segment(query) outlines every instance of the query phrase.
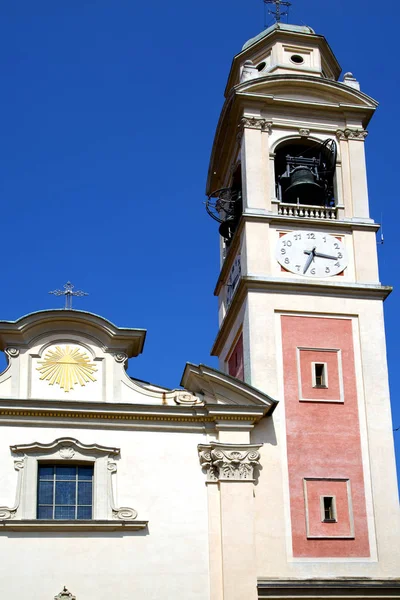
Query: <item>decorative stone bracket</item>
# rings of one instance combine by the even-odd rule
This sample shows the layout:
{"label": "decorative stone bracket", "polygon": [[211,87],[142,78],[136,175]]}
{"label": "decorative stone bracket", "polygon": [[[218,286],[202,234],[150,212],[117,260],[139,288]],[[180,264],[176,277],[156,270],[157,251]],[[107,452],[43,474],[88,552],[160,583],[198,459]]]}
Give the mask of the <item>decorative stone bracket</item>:
{"label": "decorative stone bracket", "polygon": [[18,474],[17,487],[15,500],[14,505],[10,507],[4,506],[0,506],[0,520],[5,519],[14,519],[20,504],[21,499],[21,495],[23,476],[23,471],[25,464],[25,458],[22,456],[14,459],[14,467]]}
{"label": "decorative stone bracket", "polygon": [[113,518],[124,520],[132,520],[136,519],[137,515],[137,511],[135,509],[128,507],[118,507],[115,505],[113,489],[112,480],[112,476],[117,470],[117,464],[112,460],[108,460],[107,468],[108,472],[108,481],[109,499],[113,515]]}
{"label": "decorative stone bracket", "polygon": [[258,451],[262,444],[225,444],[214,442],[207,445],[199,445],[198,449],[201,467],[207,472],[207,482],[230,481],[254,481],[254,469],[260,466],[259,460],[260,456]]}

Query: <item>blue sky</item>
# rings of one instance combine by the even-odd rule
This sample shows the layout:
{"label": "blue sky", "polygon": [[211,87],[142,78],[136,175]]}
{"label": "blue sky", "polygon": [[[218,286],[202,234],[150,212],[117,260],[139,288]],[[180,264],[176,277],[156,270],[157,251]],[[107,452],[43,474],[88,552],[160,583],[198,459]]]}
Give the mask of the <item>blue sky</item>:
{"label": "blue sky", "polygon": [[[63,306],[61,300],[47,294],[69,280],[91,295],[75,302],[76,307],[103,315],[119,325],[149,329],[144,354],[130,363],[130,375],[171,387],[178,386],[185,361],[217,364],[208,354],[217,330],[217,303],[213,291],[218,272],[218,227],[206,214],[203,203],[209,155],[231,60],[246,40],[264,29],[264,8],[261,0],[205,0],[201,3],[121,0],[22,0],[0,4],[1,131],[0,144],[0,191],[3,257],[1,275],[0,318],[12,320],[32,311]],[[309,25],[327,38],[345,72],[351,70],[360,81],[363,90],[381,103],[371,124],[366,144],[372,217],[384,222],[385,244],[378,247],[382,283],[398,286],[398,158],[397,129],[399,78],[397,37],[399,9],[393,0],[385,3],[385,19],[379,23],[379,10],[366,10],[365,2],[293,0],[289,22]],[[400,374],[397,363],[399,299],[396,290],[385,303],[389,363],[395,427],[400,426],[399,394]],[[400,455],[400,432],[395,435]]]}

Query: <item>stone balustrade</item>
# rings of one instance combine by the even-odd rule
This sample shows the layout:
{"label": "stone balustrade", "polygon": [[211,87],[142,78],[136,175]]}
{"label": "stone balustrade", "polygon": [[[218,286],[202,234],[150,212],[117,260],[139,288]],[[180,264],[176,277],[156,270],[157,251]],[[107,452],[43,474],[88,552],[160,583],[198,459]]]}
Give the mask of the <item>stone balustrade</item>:
{"label": "stone balustrade", "polygon": [[278,214],[283,216],[304,218],[309,219],[311,218],[329,220],[336,220],[338,217],[337,207],[322,207],[311,205],[301,205],[285,203],[278,203]]}

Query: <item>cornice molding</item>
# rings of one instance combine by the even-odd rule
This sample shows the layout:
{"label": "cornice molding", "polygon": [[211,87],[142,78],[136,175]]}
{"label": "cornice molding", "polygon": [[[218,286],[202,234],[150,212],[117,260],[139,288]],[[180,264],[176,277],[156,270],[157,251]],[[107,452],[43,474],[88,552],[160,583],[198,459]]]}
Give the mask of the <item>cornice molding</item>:
{"label": "cornice molding", "polygon": [[247,481],[254,482],[254,469],[259,466],[260,453],[258,451],[262,444],[252,444],[248,445],[240,444],[225,444],[214,442],[206,445],[198,445],[200,464],[207,474],[207,482],[212,483],[226,481]]}
{"label": "cornice molding", "polygon": [[[204,406],[194,406],[182,404],[178,406],[156,405],[107,405],[99,403],[81,402],[0,399],[0,423],[15,424],[21,425],[26,423],[38,425],[55,426],[71,424],[77,427],[101,427],[113,429],[124,429],[128,428],[158,430],[162,429],[208,431],[215,428],[220,421],[243,422],[253,424],[257,422],[272,410],[272,404],[219,404],[208,404]],[[14,446],[17,452],[21,451],[22,446]],[[241,394],[241,388],[231,390]],[[242,386],[247,385],[240,381]],[[109,449],[114,451],[118,449]]]}
{"label": "cornice molding", "polygon": [[99,341],[101,346],[115,352],[117,356],[122,358],[123,353],[128,358],[138,356],[143,350],[147,330],[130,328],[120,328],[101,316],[84,311],[59,309],[61,310],[46,310],[33,313],[24,316],[15,321],[0,321],[0,349],[10,348],[7,353],[12,358],[16,356],[15,351],[43,335],[50,335],[54,333],[67,331],[72,334],[85,332],[89,336]]}
{"label": "cornice molding", "polygon": [[131,521],[109,520],[86,521],[80,520],[71,521],[43,520],[0,520],[0,532],[2,527],[7,530],[13,531],[36,532],[43,531],[66,532],[74,532],[85,531],[89,532],[106,531],[113,531],[122,533],[125,531],[133,531],[143,529],[148,526],[148,521]]}
{"label": "cornice molding", "polygon": [[[187,362],[182,378],[182,384],[196,390],[203,389],[205,395],[213,399],[213,403],[207,405],[208,413],[217,417],[218,421],[223,420],[228,407],[231,415],[237,413],[237,409],[243,410],[244,406],[251,408],[257,412],[259,418],[272,412],[278,402],[263,392],[255,388],[242,380],[205,365],[194,365]],[[240,408],[240,400],[244,404]],[[253,412],[253,422],[255,415]]]}
{"label": "cornice molding", "polygon": [[55,439],[53,442],[47,444],[38,442],[34,442],[29,444],[23,444],[10,446],[11,451],[16,454],[20,454],[21,453],[25,455],[33,454],[38,452],[42,453],[51,453],[58,450],[61,458],[68,459],[73,457],[76,450],[80,450],[84,454],[89,453],[94,454],[117,456],[120,454],[120,448],[107,447],[97,444],[84,444],[74,438],[63,437]]}
{"label": "cornice molding", "polygon": [[271,599],[292,598],[313,599],[320,596],[323,590],[323,597],[327,599],[333,598],[338,599],[355,598],[359,599],[364,598],[373,598],[374,600],[387,598],[400,599],[400,578],[385,578],[380,579],[364,577],[362,578],[342,577],[333,579],[320,579],[316,578],[302,579],[259,579],[257,584],[258,592],[258,598],[267,598]]}
{"label": "cornice molding", "polygon": [[350,233],[354,231],[372,231],[375,233],[380,229],[380,225],[372,221],[368,222],[345,220],[330,220],[314,218],[310,219],[280,215],[274,213],[256,214],[246,211],[241,217],[237,228],[223,264],[214,289],[214,295],[218,296],[227,279],[234,260],[239,250],[241,237],[246,222],[257,222],[272,223],[275,225],[306,225],[312,224],[313,227],[324,230],[328,227]]}
{"label": "cornice molding", "polygon": [[234,292],[231,303],[223,320],[211,351],[211,355],[219,356],[248,292],[253,291],[262,291],[266,293],[274,293],[297,294],[326,296],[342,298],[370,299],[384,301],[392,291],[392,287],[379,284],[368,284],[341,282],[304,281],[294,278],[288,279],[272,277],[243,276]]}

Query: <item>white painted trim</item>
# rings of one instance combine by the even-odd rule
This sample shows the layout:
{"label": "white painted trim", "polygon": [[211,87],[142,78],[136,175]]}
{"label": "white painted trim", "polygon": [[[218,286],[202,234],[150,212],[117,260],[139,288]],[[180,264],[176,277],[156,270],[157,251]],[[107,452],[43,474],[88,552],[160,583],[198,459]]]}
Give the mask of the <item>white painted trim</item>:
{"label": "white painted trim", "polygon": [[281,411],[280,436],[281,449],[282,483],[283,505],[285,532],[285,537],[287,558],[288,562],[294,560],[293,555],[292,528],[289,477],[287,446],[286,417],[286,409],[284,389],[283,356],[282,330],[281,323],[281,317],[283,313],[280,311],[275,311],[276,360],[278,388],[278,396],[281,400],[278,407]]}
{"label": "white painted trim", "polygon": [[[303,486],[305,507],[306,523],[306,533],[307,539],[354,539],[355,535],[354,530],[354,520],[352,503],[350,479],[341,477],[305,477],[303,480]],[[347,491],[348,509],[350,528],[350,535],[310,535],[310,526],[308,504],[307,481],[323,481],[346,482]]]}
{"label": "white painted trim", "polygon": [[[344,389],[343,380],[342,357],[341,350],[336,348],[326,348],[304,347],[296,347],[297,370],[298,384],[299,401],[304,402],[314,402],[337,403],[344,403]],[[303,396],[301,373],[300,355],[301,351],[331,352],[337,353],[338,369],[339,391],[339,398],[332,399],[318,398],[307,398]]]}
{"label": "white painted trim", "polygon": [[373,498],[368,433],[368,428],[365,402],[364,379],[364,375],[362,367],[361,344],[360,340],[359,319],[355,317],[352,322],[354,353],[355,378],[358,408],[361,454],[363,470],[364,486],[368,530],[371,560],[378,561],[378,555]]}

